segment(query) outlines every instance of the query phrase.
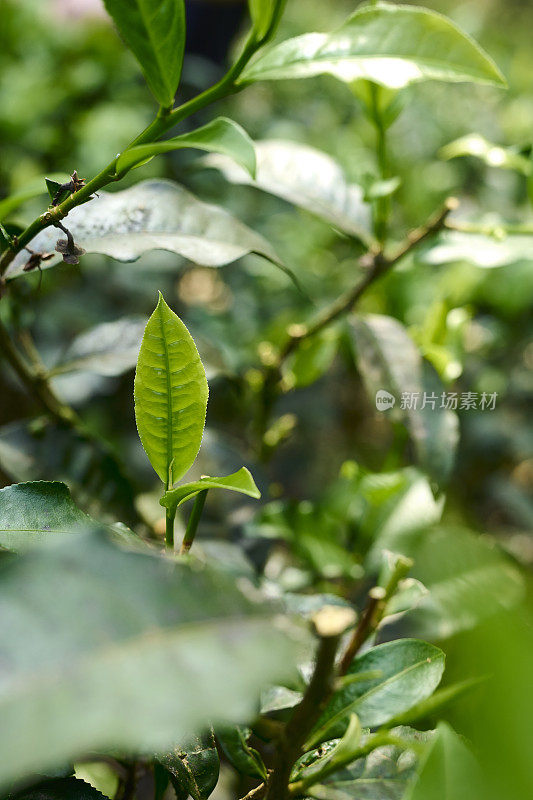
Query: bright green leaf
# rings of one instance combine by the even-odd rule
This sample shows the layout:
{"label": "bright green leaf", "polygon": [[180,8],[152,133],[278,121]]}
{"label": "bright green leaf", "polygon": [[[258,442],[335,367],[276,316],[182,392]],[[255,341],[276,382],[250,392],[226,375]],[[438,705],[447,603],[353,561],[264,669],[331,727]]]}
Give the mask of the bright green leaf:
{"label": "bright green leaf", "polygon": [[257,170],[255,180],[251,179],[249,174],[231,160],[217,154],[208,156],[203,160],[206,166],[219,169],[227,180],[233,183],[251,185],[287,201],[325,220],[338,229],[367,243],[371,242],[371,207],[364,201],[362,188],[349,182],[340,165],[327,154],[301,143],[281,140],[262,140],[254,143],[257,160]]}
{"label": "bright green leaf", "polygon": [[244,71],[240,81],[246,83],[262,80],[274,80],[312,77],[321,74],[330,74],[347,83],[366,78],[387,88],[398,89],[414,82],[432,79],[454,82],[465,81],[502,86],[505,82],[497,67],[483,50],[446,17],[432,11],[413,6],[379,3],[360,8],[337,30],[329,34],[309,33],[283,42],[260,55]]}
{"label": "bright green leaf", "polygon": [[160,105],[167,107],[172,106],[180,80],[185,46],[185,13],[183,0],[104,0],[105,7],[113,19],[121,36],[137,58],[152,92]]}
{"label": "bright green leaf", "polygon": [[437,265],[458,262],[468,262],[485,269],[491,269],[524,261],[529,262],[533,259],[533,226],[529,226],[530,230],[528,235],[511,233],[507,235],[504,225],[495,224],[487,227],[487,234],[473,233],[454,231],[446,231],[437,240],[424,254],[423,259],[428,264]]}
{"label": "bright green leaf", "polygon": [[310,338],[303,340],[295,352],[283,365],[283,375],[289,385],[298,388],[309,386],[323,376],[332,364],[338,350],[339,336],[338,330],[333,327],[329,327]]}
{"label": "bright green leaf", "polygon": [[373,727],[382,725],[431,695],[441,680],[444,668],[444,653],[433,645],[413,639],[401,639],[374,647],[354,660],[347,674],[378,671],[380,676],[364,681],[349,684],[336,693],[328,704],[308,742],[311,747],[326,739],[342,735],[351,714],[357,714],[363,727]]}
{"label": "bright green leaf", "polygon": [[138,358],[134,387],[135,413],[138,431],[142,444],[155,471],[166,486],[171,486],[184,475],[192,465],[200,448],[204,428],[208,394],[208,387],[204,368],[194,342],[186,327],[159,294],[157,307],[147,323]]}
{"label": "bright green leaf", "polygon": [[412,440],[420,466],[437,481],[446,481],[453,467],[458,439],[458,419],[454,411],[441,407],[443,387],[437,375],[429,364],[423,360],[417,348],[401,324],[393,318],[380,315],[367,315],[354,318],[352,326],[358,365],[370,397],[377,402],[384,391],[389,407],[380,408],[381,412],[406,425]]}
{"label": "bright green leaf", "polygon": [[270,683],[292,679],[300,646],[285,623],[282,631],[277,624],[277,610],[247,598],[237,587],[234,578],[212,568],[161,560],[160,554],[125,552],[94,532],[64,539],[15,558],[2,559],[0,589],[0,658],[2,665],[0,685],[0,786],[36,771],[67,762],[93,751],[163,752],[212,723],[219,725],[236,723],[254,713],[260,690]]}
{"label": "bright green leaf", "polygon": [[203,477],[197,481],[182,485],[166,492],[160,500],[161,505],[173,510],[205,489],[214,489],[219,488],[244,494],[257,499],[261,496],[251,474],[247,468],[243,467],[240,470],[226,477]]}
{"label": "bright green leaf", "polygon": [[256,169],[256,161],[254,144],[244,129],[238,124],[227,118],[218,118],[202,127],[188,133],[163,141],[131,147],[123,152],[117,159],[115,165],[116,173],[120,175],[135,167],[144,163],[152,157],[159,154],[187,148],[193,148],[221,154],[230,158],[247,171],[253,179]]}

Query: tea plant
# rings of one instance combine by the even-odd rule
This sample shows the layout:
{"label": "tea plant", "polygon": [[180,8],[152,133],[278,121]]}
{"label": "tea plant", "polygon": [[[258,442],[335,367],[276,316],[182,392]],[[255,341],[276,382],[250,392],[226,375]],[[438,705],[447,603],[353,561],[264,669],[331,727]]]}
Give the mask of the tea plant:
{"label": "tea plant", "polygon": [[[421,408],[399,402],[392,419],[407,430],[416,464],[377,475],[349,461],[312,504],[268,503],[246,520],[249,539],[288,541],[299,562],[295,583],[253,569],[235,546],[223,551],[194,542],[205,505],[218,488],[259,500],[260,492],[246,466],[224,477],[205,476],[179,484],[197,459],[204,431],[209,391],[205,368],[192,336],[161,295],[150,319],[124,328],[120,320],[78,342],[54,371],[46,368],[28,330],[20,338],[16,316],[4,311],[0,332],[2,354],[26,389],[57,428],[48,429],[39,419],[33,432],[52,451],[76,440],[98,454],[98,470],[87,489],[97,508],[90,517],[74,501],[55,473],[0,489],[0,789],[7,798],[169,798],[207,800],[216,789],[221,761],[232,769],[246,800],[432,798],[485,797],[488,790],[468,744],[441,718],[444,707],[477,687],[486,676],[480,668],[439,688],[445,665],[444,650],[428,641],[470,629],[520,602],[524,586],[519,570],[473,534],[439,528],[445,484],[453,465],[458,438],[456,406],[439,403],[445,389],[437,370],[439,353],[423,353],[399,321],[381,314],[351,315],[366,291],[424,245],[460,247],[468,236],[495,233],[464,221],[453,197],[399,241],[390,216],[400,180],[390,171],[389,129],[403,109],[403,88],[420,81],[469,82],[502,88],[506,82],[488,55],[446,17],[419,7],[378,2],[363,5],[332,33],[309,33],[271,45],[284,10],[285,0],[249,0],[251,27],[231,68],[215,85],[177,106],[186,37],[183,0],[104,0],[118,32],[137,59],[159,108],[152,122],[95,176],[57,175],[1,202],[2,221],[34,196],[49,192],[49,207],[25,228],[3,221],[1,268],[4,309],[20,277],[96,253],[129,262],[152,250],[167,250],[205,268],[219,268],[253,252],[284,272],[296,287],[306,313],[259,348],[257,361],[242,374],[238,388],[249,401],[248,454],[257,465],[268,460],[291,433],[291,418],[276,415],[278,401],[294,389],[312,385],[325,374],[342,343],[353,353],[370,396],[408,394],[435,398]],[[323,218],[341,234],[360,261],[356,281],[330,303],[314,309],[304,278],[280,258],[272,244],[223,208],[207,204],[176,183],[149,179],[112,193],[104,190],[161,154],[188,148],[207,151],[202,163],[236,185],[251,184]],[[254,143],[239,124],[223,116],[165,140],[160,137],[204,108],[257,82],[312,78],[326,73],[345,83],[374,129],[377,169],[362,188],[351,183],[330,156],[284,140]],[[132,471],[126,454],[116,454],[99,430],[64,401],[54,387],[54,376],[89,365],[117,376],[135,365],[134,410],[140,442],[162,485],[159,502],[165,516],[165,543],[140,523],[134,503],[118,515],[114,487]],[[467,138],[448,146],[449,159],[473,151],[485,158],[491,145]],[[191,500],[180,547],[175,546],[176,519]],[[503,154],[520,170],[525,160]]]}

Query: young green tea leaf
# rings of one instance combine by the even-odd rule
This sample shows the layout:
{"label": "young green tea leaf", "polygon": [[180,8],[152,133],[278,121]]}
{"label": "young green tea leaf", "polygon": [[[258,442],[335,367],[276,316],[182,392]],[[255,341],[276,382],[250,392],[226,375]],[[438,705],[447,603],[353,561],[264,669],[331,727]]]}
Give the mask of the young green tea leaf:
{"label": "young green tea leaf", "polygon": [[[176,253],[194,263],[209,267],[219,267],[232,262],[250,253],[261,255],[285,271],[289,272],[268,242],[222,208],[204,203],[178,184],[161,180],[149,180],[117,193],[100,192],[98,197],[72,210],[68,217],[70,230],[77,244],[90,253],[100,253],[121,261],[134,261],[148,251],[160,249]],[[34,237],[29,246],[34,250],[42,252],[54,252],[58,234],[55,228],[49,227]],[[8,279],[23,275],[28,253],[21,253],[15,258],[6,274]],[[53,259],[42,263],[42,269],[52,266],[62,259],[58,253]]]}
{"label": "young green tea leaf", "polygon": [[444,668],[444,652],[428,643],[412,639],[401,639],[374,647],[354,660],[347,675],[354,675],[360,672],[379,672],[379,677],[349,684],[336,693],[328,704],[308,742],[311,747],[326,739],[342,735],[351,714],[357,714],[363,727],[373,727],[384,724],[431,695],[441,680]]}
{"label": "young green tea leaf", "polygon": [[415,82],[432,79],[453,82],[466,81],[501,86],[505,85],[504,78],[488,55],[469,37],[447,18],[430,10],[411,6],[378,2],[358,9],[339,29],[328,34],[310,33],[285,41],[257,57],[243,72],[240,82],[247,83],[262,80],[276,80],[313,77],[322,74],[329,74],[349,83],[359,79],[367,79],[391,89],[399,89]]}
{"label": "young green tea leaf", "polygon": [[0,686],[0,785],[95,751],[164,752],[210,724],[232,724],[254,714],[259,691],[271,682],[293,679],[300,635],[277,625],[277,609],[248,599],[237,587],[234,578],[214,569],[162,560],[160,554],[126,552],[111,544],[103,535],[92,533],[64,539],[15,558],[3,560],[0,587],[0,650],[2,666]]}
{"label": "young green tea leaf", "polygon": [[200,448],[205,422],[208,394],[208,387],[204,368],[194,342],[187,329],[176,314],[169,308],[160,293],[158,303],[146,326],[137,363],[134,390],[136,422],[141,442],[153,467],[165,486],[170,487],[185,474],[192,465]]}
{"label": "young green tea leaf", "polygon": [[105,7],[113,19],[120,34],[139,62],[152,93],[161,106],[168,107],[172,105],[180,81],[185,45],[185,12],[183,0],[104,0]]}
{"label": "young green tea leaf", "polygon": [[244,129],[238,124],[227,118],[218,118],[199,128],[188,133],[159,142],[131,147],[118,156],[116,163],[116,170],[117,174],[125,173],[131,169],[144,163],[155,155],[188,148],[198,149],[221,154],[233,160],[249,173],[252,179],[255,175],[256,167],[256,160],[254,144]]}
{"label": "young green tea leaf", "polygon": [[371,242],[371,208],[363,199],[363,190],[355,184],[350,183],[340,165],[327,154],[309,146],[296,142],[280,140],[262,140],[254,143],[257,160],[257,169],[255,180],[232,160],[218,154],[210,155],[203,159],[204,165],[220,170],[226,179],[232,183],[250,185],[283,199],[325,220],[338,229],[367,243]]}
{"label": "young green tea leaf", "polygon": [[244,467],[231,475],[224,477],[203,477],[197,481],[179,486],[166,492],[160,500],[160,504],[173,511],[184,502],[206,489],[214,489],[219,488],[244,494],[257,499],[260,497],[260,493],[249,470]]}
{"label": "young green tea leaf", "polygon": [[446,481],[453,467],[458,439],[458,419],[454,411],[442,406],[442,396],[443,387],[437,375],[428,363],[424,361],[417,348],[401,324],[393,318],[380,315],[368,315],[354,318],[352,327],[358,366],[372,400],[379,398],[379,393],[384,391],[391,403],[383,412],[395,420],[403,422],[409,431],[421,467],[435,479],[442,482]]}

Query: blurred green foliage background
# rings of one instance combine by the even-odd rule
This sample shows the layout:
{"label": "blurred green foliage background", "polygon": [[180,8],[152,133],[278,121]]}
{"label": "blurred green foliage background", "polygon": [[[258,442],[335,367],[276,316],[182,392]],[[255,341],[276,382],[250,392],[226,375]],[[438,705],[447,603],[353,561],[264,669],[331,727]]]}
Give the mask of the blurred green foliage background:
{"label": "blurred green foliage background", "polygon": [[[77,335],[100,323],[152,312],[159,288],[192,332],[208,370],[211,392],[205,441],[197,471],[220,475],[249,462],[270,506],[254,518],[249,506],[224,516],[214,497],[203,526],[204,535],[241,538],[248,553],[286,588],[345,589],[344,581],[362,576],[357,550],[369,550],[371,534],[361,527],[361,498],[379,509],[417,480],[409,473],[395,473],[413,461],[404,431],[388,422],[367,398],[342,324],[338,354],[316,382],[286,395],[277,405],[272,439],[287,437],[268,462],[259,463],[252,447],[252,389],[261,354],[280,341],[287,325],[309,316],[310,303],[271,265],[253,255],[220,270],[200,269],[160,251],[131,264],[119,264],[103,257],[86,256],[78,267],[64,266],[14,282],[0,315],[17,328],[31,328],[43,360],[51,366]],[[460,412],[461,440],[455,468],[446,491],[443,525],[470,527],[490,549],[495,539],[521,565],[533,564],[533,434],[531,423],[533,348],[533,236],[530,260],[520,253],[501,268],[483,268],[466,258],[442,265],[427,264],[422,249],[365,294],[359,310],[391,315],[403,323],[450,390],[499,393],[495,411]],[[0,197],[9,195],[46,173],[76,171],[90,178],[152,119],[154,105],[136,64],[95,2],[58,0],[2,0],[0,34]],[[533,180],[518,171],[495,168],[471,157],[443,160],[438,150],[453,140],[474,131],[531,159],[533,140],[533,5],[525,0],[428,0],[424,5],[449,15],[489,51],[509,81],[508,92],[469,85],[422,84],[404,91],[404,109],[390,130],[391,170],[402,182],[393,200],[393,236],[399,241],[410,228],[423,222],[450,194],[460,198],[464,211],[517,223],[532,220]],[[95,463],[85,444],[34,420],[28,430],[25,422],[39,410],[10,373],[4,373],[0,399],[0,476],[5,484],[30,478],[65,479],[85,509],[115,501],[116,514],[130,522],[132,508],[158,535],[162,530],[154,476],[142,452],[134,427],[131,371],[118,378],[82,373],[56,379],[56,388],[121,455],[128,481],[105,458]],[[181,153],[155,159],[126,178],[126,185],[147,177],[168,177],[186,184],[203,199],[224,205],[272,242],[319,306],[353,284],[360,271],[355,246],[323,222],[253,189],[227,185],[218,172],[202,169],[199,155]],[[240,122],[253,138],[282,138],[307,143],[336,157],[353,181],[364,184],[377,174],[373,131],[347,87],[331,78],[256,85],[217,106],[215,110]],[[468,638],[460,624],[448,647],[450,679],[479,672],[482,661],[504,688],[473,725],[467,704],[455,717],[464,732],[481,735],[478,742],[495,761],[503,755],[515,777],[517,798],[527,782],[527,733],[519,715],[528,679],[523,667],[530,655],[530,622],[525,615]],[[289,0],[278,38],[335,27],[356,7],[354,0]],[[422,556],[423,571],[436,582],[459,571],[463,553],[459,533]],[[223,67],[195,53],[186,57],[184,96],[214,81]],[[26,203],[8,221],[26,223],[45,208],[43,197]],[[424,522],[431,521],[433,498],[425,496],[416,507]],[[267,559],[268,533],[287,543]],[[207,121],[216,111],[211,109],[194,122]],[[339,531],[322,538],[315,531]]]}

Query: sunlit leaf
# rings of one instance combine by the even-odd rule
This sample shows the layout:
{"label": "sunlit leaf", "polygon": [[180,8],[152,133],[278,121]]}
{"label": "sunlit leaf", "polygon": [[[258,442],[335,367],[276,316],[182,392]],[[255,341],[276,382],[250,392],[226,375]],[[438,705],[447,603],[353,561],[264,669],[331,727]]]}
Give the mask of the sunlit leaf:
{"label": "sunlit leaf", "polygon": [[248,172],[253,179],[256,168],[256,160],[253,142],[241,126],[229,119],[223,118],[218,118],[199,128],[188,133],[162,141],[149,144],[134,146],[124,151],[116,160],[115,168],[118,175],[144,163],[154,155],[170,152],[181,149],[192,148],[222,154],[233,160]]}
{"label": "sunlit leaf", "polygon": [[200,446],[204,428],[208,394],[208,387],[204,368],[195,344],[186,327],[179,318],[168,306],[160,293],[157,307],[147,323],[139,354],[136,371],[134,392],[137,427],[142,444],[155,471],[166,486],[180,479],[194,462]]}
{"label": "sunlit leaf", "polygon": [[424,8],[378,2],[358,9],[339,29],[330,33],[309,33],[286,41],[259,55],[244,71],[240,81],[248,82],[312,77],[321,74],[330,74],[346,82],[367,79],[389,88],[398,89],[414,82],[431,79],[454,82],[465,81],[502,86],[505,82],[497,67],[483,50],[446,17]]}
{"label": "sunlit leaf", "polygon": [[185,45],[185,12],[183,0],[104,0],[105,7],[115,23],[120,34],[139,62],[151,90],[158,102],[165,107],[171,106],[180,81]]}
{"label": "sunlit leaf", "polygon": [[531,161],[514,150],[491,143],[479,134],[473,133],[460,138],[446,145],[439,150],[439,156],[447,160],[463,156],[475,156],[489,166],[494,167],[515,170],[527,176],[531,174],[532,168]]}
{"label": "sunlit leaf", "polygon": [[233,183],[251,185],[285,200],[325,220],[342,231],[368,242],[371,240],[371,208],[363,199],[363,190],[358,186],[349,182],[340,165],[327,154],[301,143],[280,140],[255,141],[257,168],[255,180],[251,179],[249,174],[230,159],[215,154],[204,158],[204,164],[220,170],[226,179]]}
{"label": "sunlit leaf", "polygon": [[485,269],[495,268],[523,261],[529,262],[533,260],[533,235],[526,235],[514,234],[506,235],[504,226],[494,225],[495,236],[455,231],[446,232],[424,253],[423,260],[427,263],[436,265],[457,262],[468,262]]}
{"label": "sunlit leaf", "polygon": [[179,486],[166,492],[160,500],[161,505],[173,510],[186,501],[196,495],[201,491],[208,489],[223,489],[247,495],[256,499],[260,498],[260,493],[249,470],[243,467],[231,475],[224,477],[202,477],[197,481]]}

